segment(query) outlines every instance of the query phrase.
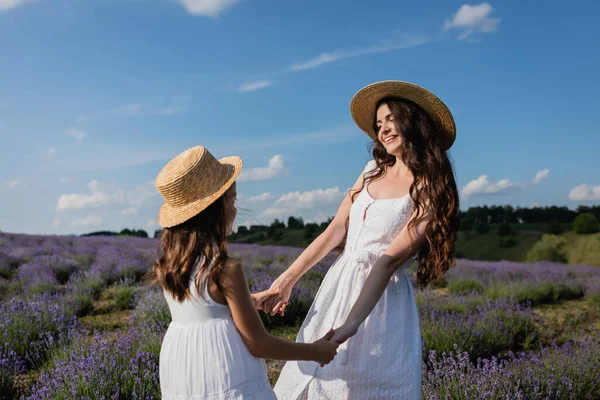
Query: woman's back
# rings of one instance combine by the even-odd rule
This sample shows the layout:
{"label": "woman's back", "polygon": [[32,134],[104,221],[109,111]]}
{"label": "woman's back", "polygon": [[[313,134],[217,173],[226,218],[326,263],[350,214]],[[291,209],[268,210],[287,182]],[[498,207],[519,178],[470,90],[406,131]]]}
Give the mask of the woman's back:
{"label": "woman's back", "polygon": [[170,309],[172,320],[163,340],[160,356],[160,375],[162,398],[167,400],[174,399],[265,399],[265,394],[272,393],[267,377],[265,361],[251,355],[234,324],[229,307],[214,301],[209,295],[207,285],[208,279],[204,280],[199,294],[196,289],[195,280],[198,270],[198,263],[190,276],[190,297],[182,302],[178,302],[172,295],[165,290],[164,295]]}

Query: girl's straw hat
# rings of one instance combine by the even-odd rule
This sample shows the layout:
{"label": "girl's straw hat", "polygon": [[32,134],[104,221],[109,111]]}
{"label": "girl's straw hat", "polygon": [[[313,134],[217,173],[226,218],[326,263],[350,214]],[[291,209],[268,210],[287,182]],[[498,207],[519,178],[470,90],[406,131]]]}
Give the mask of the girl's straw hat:
{"label": "girl's straw hat", "polygon": [[155,185],[165,200],[160,210],[158,218],[159,225],[166,228],[180,224],[193,217],[206,208],[222,195],[233,183],[242,169],[242,160],[235,156],[223,158],[218,160],[203,146],[195,146],[178,155],[166,164],[157,176],[155,181]]}
{"label": "girl's straw hat", "polygon": [[352,116],[356,124],[373,139],[377,141],[377,134],[373,128],[373,123],[376,112],[375,107],[380,100],[386,97],[397,97],[406,99],[415,103],[424,109],[433,119],[441,129],[444,136],[443,144],[446,150],[450,148],[455,140],[456,130],[454,119],[449,109],[439,98],[429,91],[417,85],[407,82],[390,80],[373,83],[363,88],[356,93],[351,102],[350,107]]}

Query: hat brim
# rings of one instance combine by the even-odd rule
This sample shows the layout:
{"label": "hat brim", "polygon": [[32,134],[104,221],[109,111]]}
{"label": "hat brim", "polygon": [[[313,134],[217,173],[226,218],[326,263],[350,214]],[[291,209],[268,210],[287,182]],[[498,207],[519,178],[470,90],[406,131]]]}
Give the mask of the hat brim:
{"label": "hat brim", "polygon": [[377,140],[377,134],[373,128],[373,122],[376,111],[375,108],[380,100],[386,97],[395,97],[407,99],[417,104],[425,110],[439,126],[444,136],[442,142],[446,150],[450,148],[455,141],[456,133],[455,121],[449,109],[439,98],[429,91],[417,85],[408,82],[400,81],[390,80],[388,81],[382,81],[371,84],[358,91],[351,100],[350,107],[351,114],[358,127],[374,140]]}
{"label": "hat brim", "polygon": [[180,207],[174,207],[169,205],[165,202],[161,207],[158,218],[158,222],[161,227],[166,228],[172,227],[180,224],[195,216],[205,209],[228,190],[234,182],[242,170],[242,160],[236,156],[222,158],[218,160],[222,165],[226,166],[226,171],[217,182],[218,189],[214,191],[211,195],[197,200]]}

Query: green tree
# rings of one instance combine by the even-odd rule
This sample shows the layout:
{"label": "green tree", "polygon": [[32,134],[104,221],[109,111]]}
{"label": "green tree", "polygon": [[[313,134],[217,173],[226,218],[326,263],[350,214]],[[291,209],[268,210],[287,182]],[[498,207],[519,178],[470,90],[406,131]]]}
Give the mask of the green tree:
{"label": "green tree", "polygon": [[588,234],[597,232],[599,228],[599,224],[597,218],[591,213],[580,213],[575,219],[573,223],[573,230],[577,233],[584,234]]}

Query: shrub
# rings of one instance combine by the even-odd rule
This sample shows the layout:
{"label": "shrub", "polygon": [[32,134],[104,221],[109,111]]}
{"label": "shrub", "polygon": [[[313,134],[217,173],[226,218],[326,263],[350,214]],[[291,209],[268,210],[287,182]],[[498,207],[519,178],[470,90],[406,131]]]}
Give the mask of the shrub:
{"label": "shrub", "polygon": [[501,237],[499,243],[500,246],[506,248],[513,247],[517,242],[515,238],[511,236],[504,236],[506,237]]}
{"label": "shrub", "polygon": [[481,293],[484,291],[484,287],[482,283],[478,280],[474,279],[456,279],[451,281],[448,285],[448,291],[451,293]]}
{"label": "shrub", "polygon": [[475,227],[475,231],[479,234],[484,234],[489,232],[490,231],[490,227],[488,224],[484,223],[478,223]]}
{"label": "shrub", "polygon": [[548,233],[558,235],[563,233],[565,231],[564,230],[561,224],[556,221],[551,221],[549,225],[548,226]]}
{"label": "shrub", "polygon": [[504,223],[500,225],[499,225],[496,230],[498,235],[502,237],[509,236],[512,232],[511,226],[508,224]]}
{"label": "shrub", "polygon": [[527,261],[549,261],[563,263],[567,263],[567,257],[565,247],[565,239],[554,235],[543,235],[541,239],[537,242],[534,245],[527,254]]}
{"label": "shrub", "polygon": [[573,223],[573,229],[576,233],[583,234],[588,234],[597,232],[599,228],[599,224],[597,218],[593,214],[589,213],[580,213],[575,219]]}
{"label": "shrub", "polygon": [[134,292],[135,288],[130,286],[121,286],[116,289],[113,295],[117,309],[122,310],[133,309],[135,305],[134,298]]}

